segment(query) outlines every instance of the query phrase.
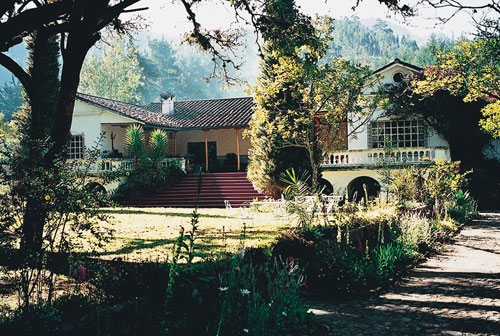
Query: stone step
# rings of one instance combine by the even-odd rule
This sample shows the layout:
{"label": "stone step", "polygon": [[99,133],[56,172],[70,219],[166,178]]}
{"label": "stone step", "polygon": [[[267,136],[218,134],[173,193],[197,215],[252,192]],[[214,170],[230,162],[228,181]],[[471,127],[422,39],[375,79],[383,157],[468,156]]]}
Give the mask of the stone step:
{"label": "stone step", "polygon": [[[220,208],[225,206],[224,201],[227,200],[232,204],[236,206],[240,205],[245,202],[250,202],[256,199],[263,200],[266,196],[256,191],[251,183],[246,177],[246,173],[207,173],[201,175],[201,185],[200,194],[198,198],[198,207],[215,207]],[[198,174],[187,174],[174,185],[152,196],[140,199],[136,199],[127,201],[122,205],[137,207],[195,207],[198,188]]]}

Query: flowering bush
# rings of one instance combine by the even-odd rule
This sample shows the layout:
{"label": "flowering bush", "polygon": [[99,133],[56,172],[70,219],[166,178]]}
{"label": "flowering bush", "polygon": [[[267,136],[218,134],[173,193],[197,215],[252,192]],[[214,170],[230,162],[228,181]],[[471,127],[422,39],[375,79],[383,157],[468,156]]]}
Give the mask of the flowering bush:
{"label": "flowering bush", "polygon": [[[81,242],[80,238],[85,236],[88,244],[95,247],[105,243],[113,231],[101,227],[99,222],[107,220],[107,216],[98,211],[99,205],[109,203],[106,193],[89,187],[88,174],[89,168],[101,155],[96,148],[84,149],[85,160],[70,166],[63,158],[57,157],[49,167],[31,167],[24,156],[8,153],[9,174],[6,170],[0,170],[0,182],[4,187],[5,193],[0,194],[0,229],[4,232],[10,232],[9,246],[14,249],[17,244],[22,245],[17,254],[23,260],[18,260],[21,265],[12,279],[19,287],[20,302],[27,307],[32,301],[41,302],[54,300],[56,273],[47,267],[50,259],[54,254],[70,253]],[[51,144],[38,144],[47,152]],[[31,243],[31,251],[27,246],[26,241]],[[114,176],[107,176],[111,180]]]}

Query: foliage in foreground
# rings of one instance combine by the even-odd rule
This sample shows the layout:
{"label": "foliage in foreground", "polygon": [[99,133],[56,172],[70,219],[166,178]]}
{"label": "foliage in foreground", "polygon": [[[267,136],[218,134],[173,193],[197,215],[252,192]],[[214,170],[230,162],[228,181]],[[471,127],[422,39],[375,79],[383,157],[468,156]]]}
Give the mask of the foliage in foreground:
{"label": "foliage in foreground", "polygon": [[[47,267],[53,255],[69,253],[77,248],[79,243],[77,237],[87,237],[89,245],[93,247],[103,246],[113,232],[101,227],[100,222],[108,220],[108,216],[97,211],[99,205],[109,203],[107,195],[94,187],[98,183],[89,181],[87,174],[90,166],[97,161],[100,152],[94,148],[84,150],[85,159],[72,165],[67,164],[64,160],[56,160],[52,169],[38,169],[33,171],[27,166],[23,157],[5,153],[11,168],[11,173],[0,167],[0,185],[4,191],[0,196],[0,254],[20,269],[14,280],[19,286],[19,290],[22,294],[20,300],[26,309],[34,302],[50,301],[54,298],[56,271]],[[22,225],[26,216],[26,205],[29,199],[38,201],[38,208],[47,214],[43,222],[43,231],[40,238],[40,250],[26,255],[26,250],[16,249],[25,237]],[[114,179],[113,175],[99,177],[100,183]]]}
{"label": "foliage in foreground", "polygon": [[[446,242],[474,212],[474,202],[458,187],[463,176],[453,162],[448,165],[438,165],[424,176],[427,180],[421,193],[410,194],[409,190],[399,189],[399,195],[429,198],[427,206],[413,208],[400,202],[392,206],[378,202],[347,203],[339,207],[324,225],[307,225],[284,231],[270,247],[246,250],[243,245],[239,253],[208,257],[201,255],[196,246],[199,218],[195,210],[192,215],[191,228],[187,233],[182,229],[173,250],[169,263],[129,263],[119,260],[105,262],[97,260],[79,261],[86,266],[83,274],[76,268],[74,287],[52,302],[30,306],[23,310],[5,311],[0,318],[0,333],[11,334],[68,335],[254,335],[322,335],[325,331],[314,315],[308,312],[301,299],[304,294],[325,297],[350,297],[377,293],[396,281],[407,269]],[[442,209],[434,212],[428,211],[436,201],[432,195],[447,195],[437,201]],[[420,179],[423,175],[403,174],[395,178],[403,186],[399,179]],[[430,180],[448,180],[452,187],[434,183]],[[204,259],[198,263],[193,262],[195,257]]]}
{"label": "foliage in foreground", "polygon": [[222,258],[179,268],[172,294],[169,298],[162,294],[170,282],[168,275],[172,273],[166,264],[143,264],[111,263],[104,265],[96,263],[88,264],[89,278],[87,283],[77,285],[92,289],[89,296],[75,295],[70,292],[51,304],[32,306],[26,311],[19,310],[5,314],[0,318],[0,334],[70,335],[264,335],[321,335],[321,325],[299,300],[299,293],[303,279],[300,267],[292,260],[270,259],[269,255],[259,249],[243,255],[228,255]]}

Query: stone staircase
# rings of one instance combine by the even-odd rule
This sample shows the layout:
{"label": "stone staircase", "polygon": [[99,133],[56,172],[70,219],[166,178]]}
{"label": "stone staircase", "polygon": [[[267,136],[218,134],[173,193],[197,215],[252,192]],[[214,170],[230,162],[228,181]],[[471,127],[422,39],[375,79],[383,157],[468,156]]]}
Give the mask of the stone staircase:
{"label": "stone staircase", "polygon": [[[249,202],[257,198],[261,200],[266,196],[256,191],[248,180],[245,172],[238,173],[203,173],[201,176],[201,191],[199,195],[198,207],[203,208],[221,208],[225,207],[224,201],[227,200],[234,206],[238,206],[245,202]],[[198,187],[198,174],[187,174],[174,185],[150,197],[132,200],[123,203],[124,206],[141,207],[195,207]]]}

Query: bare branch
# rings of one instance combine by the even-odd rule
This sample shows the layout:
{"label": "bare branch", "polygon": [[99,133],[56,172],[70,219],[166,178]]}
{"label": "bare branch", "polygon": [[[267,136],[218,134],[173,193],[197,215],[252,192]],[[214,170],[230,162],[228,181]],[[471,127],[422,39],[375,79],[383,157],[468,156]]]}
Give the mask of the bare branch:
{"label": "bare branch", "polygon": [[240,69],[241,64],[235,62],[236,50],[242,46],[241,38],[245,35],[242,30],[237,29],[233,30],[229,29],[225,30],[220,29],[208,30],[202,29],[201,25],[198,21],[192,5],[198,1],[193,1],[181,0],[188,15],[188,19],[192,24],[192,31],[185,38],[184,42],[194,45],[198,45],[203,52],[207,52],[212,55],[213,67],[211,74],[205,80],[212,78],[218,78],[220,73],[229,86],[241,81],[238,79],[230,76],[229,70],[229,66],[236,70]]}
{"label": "bare branch", "polygon": [[[464,0],[421,0],[420,4],[429,6],[436,9],[451,9],[452,13],[444,17],[439,17],[439,19],[442,23],[446,23],[456,17],[459,13],[464,12],[468,13],[471,17],[475,23],[477,28],[481,25],[480,22],[486,19],[488,15],[491,15],[491,11],[495,13],[500,14],[500,2],[497,0],[489,0],[485,2],[478,4],[463,4]],[[480,19],[476,18],[480,15]]]}

